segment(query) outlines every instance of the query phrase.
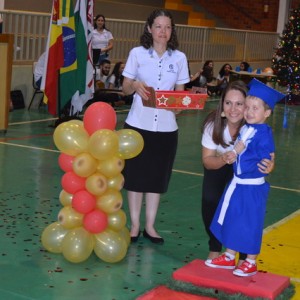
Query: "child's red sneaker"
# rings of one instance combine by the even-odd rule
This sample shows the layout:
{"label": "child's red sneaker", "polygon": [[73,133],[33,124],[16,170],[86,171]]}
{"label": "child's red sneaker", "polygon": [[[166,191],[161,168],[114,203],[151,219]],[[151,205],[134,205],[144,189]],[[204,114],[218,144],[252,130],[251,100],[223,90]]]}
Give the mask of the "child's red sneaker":
{"label": "child's red sneaker", "polygon": [[257,268],[256,264],[252,264],[246,260],[244,262],[233,271],[233,274],[237,276],[241,276],[245,277],[248,276],[252,276],[256,274],[257,272]]}
{"label": "child's red sneaker", "polygon": [[229,269],[234,269],[235,267],[235,259],[231,259],[224,254],[222,254],[222,255],[218,257],[211,260],[206,260],[205,263],[207,266],[216,268]]}

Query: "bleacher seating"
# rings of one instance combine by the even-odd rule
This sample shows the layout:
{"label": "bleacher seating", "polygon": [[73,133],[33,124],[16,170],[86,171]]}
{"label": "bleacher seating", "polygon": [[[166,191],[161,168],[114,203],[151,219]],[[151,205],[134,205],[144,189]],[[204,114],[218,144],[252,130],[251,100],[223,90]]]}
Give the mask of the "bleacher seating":
{"label": "bleacher seating", "polygon": [[[184,3],[191,3],[191,1],[175,0],[122,0],[95,0],[94,10],[95,14],[101,13],[110,19],[125,19],[130,20],[145,21],[146,19],[153,10],[159,8],[165,8],[171,11],[177,25],[178,24],[194,26],[202,26],[213,27],[215,26],[215,20],[209,18],[209,20],[203,12],[194,10],[195,2],[193,2],[193,5]],[[10,10],[31,11],[36,12],[51,13],[52,5],[53,0],[45,0],[41,1],[33,0],[22,1],[16,0],[10,0],[5,2],[5,9]],[[75,4],[76,0],[73,1]]]}
{"label": "bleacher seating", "polygon": [[[184,4],[182,0],[147,0],[143,1],[137,0],[116,1],[112,0],[95,0],[95,13],[101,13],[108,17],[112,19],[124,19],[124,18],[132,20],[145,21],[146,19],[153,10],[159,8],[165,8],[171,11],[175,21],[178,24],[188,25],[195,26],[202,26],[215,27],[215,21],[210,19],[206,19],[203,13],[194,11],[192,5]],[[138,14],[136,13],[138,10]]]}

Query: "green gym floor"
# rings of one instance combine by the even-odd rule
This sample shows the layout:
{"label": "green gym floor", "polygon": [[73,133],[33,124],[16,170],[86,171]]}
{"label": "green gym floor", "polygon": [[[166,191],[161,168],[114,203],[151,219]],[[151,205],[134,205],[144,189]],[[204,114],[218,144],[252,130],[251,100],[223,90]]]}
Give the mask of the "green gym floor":
{"label": "green gym floor", "polygon": [[[86,261],[77,264],[69,262],[60,254],[46,252],[41,243],[41,234],[46,226],[56,221],[59,212],[62,207],[59,201],[59,195],[62,189],[60,181],[63,173],[58,164],[59,153],[53,142],[54,120],[47,112],[46,107],[10,111],[8,131],[0,136],[0,157],[1,161],[0,182],[0,201],[1,209],[0,228],[1,238],[0,261],[0,299],[9,300],[34,299],[68,299],[127,300],[134,299],[159,285],[169,282],[174,271],[196,259],[205,259],[207,254],[207,239],[201,219],[201,194],[203,171],[201,160],[201,127],[204,117],[217,105],[217,99],[209,99],[203,111],[185,111],[178,115],[178,122],[180,130],[179,145],[169,190],[162,198],[157,220],[157,229],[165,240],[165,245],[155,245],[141,237],[137,243],[129,246],[126,257],[120,262],[111,264],[102,261],[93,254]],[[265,222],[265,232],[261,256],[259,260],[259,269],[281,275],[289,276],[296,287],[296,295],[291,299],[300,299],[300,237],[299,233],[300,219],[300,179],[299,172],[300,126],[300,106],[288,105],[288,128],[282,128],[284,105],[278,104],[268,123],[273,127],[276,144],[276,167],[268,179],[271,186]],[[117,109],[118,122],[116,129],[121,129],[129,109]],[[123,192],[123,209],[128,212],[126,197]]]}

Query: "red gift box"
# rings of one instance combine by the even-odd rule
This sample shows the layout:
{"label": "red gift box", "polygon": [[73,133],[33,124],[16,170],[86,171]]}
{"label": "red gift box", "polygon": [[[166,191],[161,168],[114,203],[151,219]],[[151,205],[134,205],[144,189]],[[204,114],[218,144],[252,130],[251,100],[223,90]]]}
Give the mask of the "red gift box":
{"label": "red gift box", "polygon": [[207,98],[207,93],[203,89],[198,92],[196,90],[188,91],[155,91],[153,88],[149,87],[147,89],[150,94],[148,100],[142,99],[143,105],[149,107],[153,107],[167,109],[181,109],[179,110],[188,109],[203,109]]}

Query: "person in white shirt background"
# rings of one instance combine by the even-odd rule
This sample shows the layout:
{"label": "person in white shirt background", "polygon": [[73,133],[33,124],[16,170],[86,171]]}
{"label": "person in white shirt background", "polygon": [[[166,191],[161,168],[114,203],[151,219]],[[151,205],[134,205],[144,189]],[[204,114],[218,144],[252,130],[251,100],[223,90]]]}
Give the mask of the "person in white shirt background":
{"label": "person in white shirt background", "polygon": [[93,58],[94,64],[99,64],[103,59],[107,59],[109,55],[109,51],[113,48],[113,36],[111,32],[106,28],[105,22],[105,18],[103,15],[99,14],[94,18],[94,29],[92,33],[92,40]]}
{"label": "person in white shirt background", "polygon": [[176,120],[176,111],[143,106],[142,99],[149,100],[147,87],[151,87],[155,90],[184,90],[184,85],[190,81],[186,55],[178,50],[178,42],[173,18],[169,11],[163,9],[159,9],[152,12],[145,23],[144,31],[140,39],[140,46],[131,50],[123,72],[124,77],[123,86],[123,92],[128,95],[135,93],[132,105],[126,120],[124,127],[139,132],[144,140],[144,148],[138,156],[126,161],[123,173],[125,180],[124,187],[127,191],[131,224],[131,241],[136,243],[140,235],[140,216],[144,195],[146,205],[145,224],[143,236],[156,244],[163,244],[164,240],[157,232],[155,228],[155,222],[160,200],[160,195],[167,191],[177,147],[178,137],[178,128]]}
{"label": "person in white shirt background", "polygon": [[40,88],[43,74],[44,74],[46,54],[46,52],[44,52],[39,58],[36,64],[35,63],[33,74],[34,72],[34,80],[37,87]]}

